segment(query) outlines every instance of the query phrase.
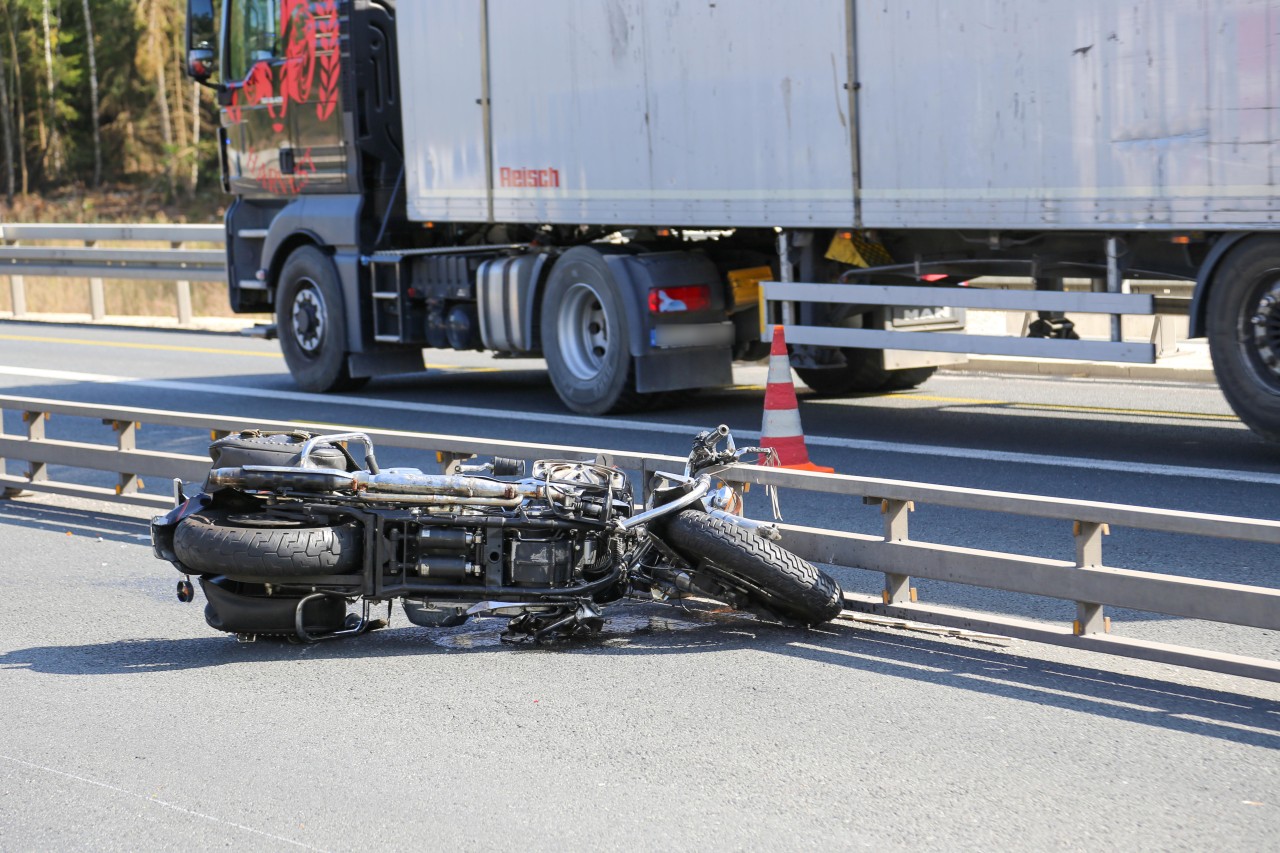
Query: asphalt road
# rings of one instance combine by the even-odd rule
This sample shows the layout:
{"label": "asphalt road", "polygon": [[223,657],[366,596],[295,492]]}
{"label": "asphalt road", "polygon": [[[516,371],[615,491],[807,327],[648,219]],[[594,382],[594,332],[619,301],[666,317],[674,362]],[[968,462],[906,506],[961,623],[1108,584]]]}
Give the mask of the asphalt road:
{"label": "asphalt road", "polygon": [[[515,649],[497,643],[498,620],[479,620],[453,632],[394,627],[353,641],[310,647],[237,643],[205,626],[198,606],[173,601],[173,571],[150,556],[143,513],[47,496],[0,502],[0,594],[9,605],[0,625],[0,842],[3,850],[231,848],[250,850],[520,846],[529,849],[1073,849],[1272,849],[1280,827],[1280,689],[1276,685],[1017,642],[983,644],[844,623],[817,632],[788,629],[734,615],[634,604],[617,609],[603,638],[555,650]],[[1279,518],[1280,455],[1237,423],[1212,386],[940,375],[915,393],[801,403],[812,456],[844,472],[1262,517]],[[539,364],[455,355],[430,374],[374,381],[359,395],[323,398],[296,393],[273,344],[220,336],[4,323],[0,327],[0,393],[266,418],[293,419],[682,453],[693,428],[724,422],[742,431],[759,430],[761,369],[739,370],[741,387],[700,395],[686,407],[623,419],[580,419],[564,415]],[[1105,545],[1109,564],[1276,585],[1275,549],[1116,530]],[[911,521],[914,538],[1069,557],[1071,535],[1058,524],[921,507]],[[1116,612],[1117,631],[1279,658],[1277,634]],[[783,495],[786,520],[874,532],[881,523],[874,510]],[[1067,605],[920,583],[925,599],[1068,619]],[[199,452],[199,438],[161,429],[142,431],[141,445]],[[103,441],[102,425],[54,418],[49,433]],[[850,589],[873,591],[877,578],[847,571],[840,579]]]}

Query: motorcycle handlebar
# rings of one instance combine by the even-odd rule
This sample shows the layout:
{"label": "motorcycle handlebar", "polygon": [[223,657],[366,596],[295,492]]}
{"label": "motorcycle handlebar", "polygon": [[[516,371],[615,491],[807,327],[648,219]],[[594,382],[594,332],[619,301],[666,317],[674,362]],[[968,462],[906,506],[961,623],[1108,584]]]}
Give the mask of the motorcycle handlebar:
{"label": "motorcycle handlebar", "polygon": [[706,476],[700,476],[697,480],[690,492],[671,502],[640,513],[621,522],[622,529],[629,530],[668,514],[676,512],[696,502],[706,495],[710,488],[710,478]]}

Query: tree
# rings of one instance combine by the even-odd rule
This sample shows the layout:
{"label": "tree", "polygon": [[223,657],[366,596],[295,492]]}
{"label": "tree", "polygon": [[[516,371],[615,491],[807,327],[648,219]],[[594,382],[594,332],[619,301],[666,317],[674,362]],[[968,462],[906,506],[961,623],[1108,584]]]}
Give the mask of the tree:
{"label": "tree", "polygon": [[98,80],[91,10],[89,0],[82,0],[85,21],[86,45],[90,73],[91,117],[93,132],[94,158],[94,167],[92,185],[96,188],[101,184],[102,174],[102,166]]}
{"label": "tree", "polygon": [[6,168],[6,200],[12,204],[15,193],[15,176],[14,153],[12,134],[12,116],[9,101],[9,86],[3,45],[0,43],[0,128],[2,128]]}
{"label": "tree", "polygon": [[47,75],[47,81],[49,116],[47,146],[45,151],[46,167],[54,178],[60,177],[63,169],[63,147],[62,138],[58,128],[58,110],[53,53],[53,38],[51,29],[49,0],[42,0],[42,20],[44,40],[44,57]]}

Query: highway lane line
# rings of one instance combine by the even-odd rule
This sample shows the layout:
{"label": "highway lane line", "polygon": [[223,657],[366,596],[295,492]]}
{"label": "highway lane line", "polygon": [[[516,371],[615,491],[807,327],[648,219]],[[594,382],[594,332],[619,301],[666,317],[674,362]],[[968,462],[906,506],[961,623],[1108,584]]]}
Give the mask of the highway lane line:
{"label": "highway lane line", "polygon": [[153,796],[137,793],[117,786],[23,760],[6,755],[0,755],[0,758],[22,766],[49,774],[60,776],[103,789],[136,798],[186,815],[243,831],[279,842],[320,853],[325,853],[322,849],[285,837],[189,809]]}
{"label": "highway lane line", "polygon": [[22,335],[0,334],[0,340],[22,342],[42,343],[142,350],[148,350],[257,357],[282,359],[280,352],[255,351],[236,349],[139,343],[114,341],[98,341],[85,339]]}
{"label": "highway lane line", "polygon": [[[98,341],[85,339],[42,336],[0,334],[0,341],[47,343],[99,347],[225,355],[268,358],[280,360],[284,357],[279,351],[255,351],[236,349],[110,341]],[[503,368],[493,367],[478,367],[458,365],[428,363],[423,366],[430,370],[478,372],[499,372]]]}
{"label": "highway lane line", "polygon": [[952,397],[902,392],[884,395],[893,398],[983,407],[1038,411],[1042,410],[1069,413],[1120,415],[1136,417],[1154,417],[1178,419],[1211,420],[1238,422],[1238,417],[1233,414],[1219,413],[1200,413],[1162,410],[1137,409],[1046,403],[1030,403],[974,398]]}
{"label": "highway lane line", "polygon": [[[0,375],[68,382],[127,385],[156,390],[326,405],[349,405],[349,407],[532,423],[691,436],[709,424],[692,425],[579,416],[566,413],[518,412],[347,395],[319,394],[175,380],[162,380],[0,365]],[[1050,456],[1022,452],[807,435],[808,446],[893,454],[910,454],[938,458],[957,459],[1160,476],[1270,485],[1280,485],[1280,472],[1258,472],[1136,462],[1084,457]],[[739,439],[757,440],[760,431],[734,430]]]}

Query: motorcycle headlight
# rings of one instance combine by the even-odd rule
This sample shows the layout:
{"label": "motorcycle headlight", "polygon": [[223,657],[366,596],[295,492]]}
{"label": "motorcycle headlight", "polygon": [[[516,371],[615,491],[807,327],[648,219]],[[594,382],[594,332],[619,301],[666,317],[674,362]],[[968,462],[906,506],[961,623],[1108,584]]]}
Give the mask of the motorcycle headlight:
{"label": "motorcycle headlight", "polygon": [[719,488],[708,493],[708,499],[711,507],[735,515],[742,515],[743,501],[741,495],[734,489],[727,484],[722,482]]}

